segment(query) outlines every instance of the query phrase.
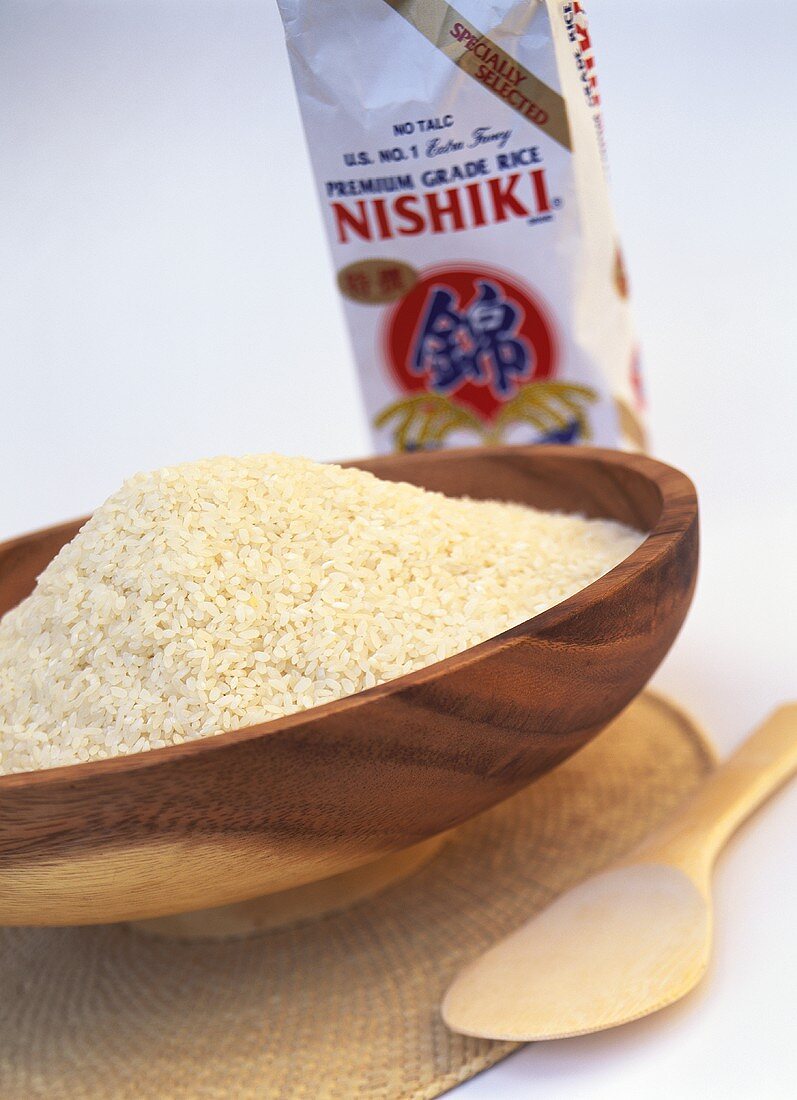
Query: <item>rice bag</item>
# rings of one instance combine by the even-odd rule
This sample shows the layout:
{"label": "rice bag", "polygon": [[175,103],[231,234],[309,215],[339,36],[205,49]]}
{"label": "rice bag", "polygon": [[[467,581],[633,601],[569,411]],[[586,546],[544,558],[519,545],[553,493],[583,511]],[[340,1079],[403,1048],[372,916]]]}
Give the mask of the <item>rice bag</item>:
{"label": "rice bag", "polygon": [[588,25],[580,0],[460,0],[457,8],[440,0],[278,0],[319,195],[376,451],[503,443],[567,442],[640,447],[644,444],[640,374],[622,258],[609,205],[599,89]]}

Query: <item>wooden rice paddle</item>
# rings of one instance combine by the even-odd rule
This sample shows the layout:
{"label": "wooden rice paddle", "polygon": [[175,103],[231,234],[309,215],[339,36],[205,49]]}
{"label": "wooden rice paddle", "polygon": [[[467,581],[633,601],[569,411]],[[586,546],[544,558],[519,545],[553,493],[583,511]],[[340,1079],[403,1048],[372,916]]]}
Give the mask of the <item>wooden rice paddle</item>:
{"label": "wooden rice paddle", "polygon": [[797,770],[797,702],[780,708],[710,777],[673,820],[617,866],[576,886],[461,972],[447,992],[441,1009],[447,1026],[458,1032],[492,1039],[526,1041],[569,1037],[617,1026],[661,1009],[685,995],[701,978],[709,962],[712,928],[711,875],[716,857],[737,827]]}

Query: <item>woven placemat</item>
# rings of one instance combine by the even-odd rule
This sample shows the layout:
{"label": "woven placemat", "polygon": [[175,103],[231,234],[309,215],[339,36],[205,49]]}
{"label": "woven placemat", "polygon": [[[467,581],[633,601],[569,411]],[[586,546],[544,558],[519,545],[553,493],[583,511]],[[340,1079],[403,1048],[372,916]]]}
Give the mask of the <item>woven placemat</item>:
{"label": "woven placemat", "polygon": [[434,860],[408,879],[341,913],[244,941],[184,943],[149,938],[121,926],[0,930],[0,1096],[5,1100],[183,1100],[187,1098],[283,1100],[432,1098],[498,1061],[517,1046],[450,1034],[438,1018],[441,995],[459,968],[566,888],[623,853],[659,823],[713,767],[713,753],[689,720],[669,704],[650,694],[642,697],[589,746],[527,790],[462,827]]}

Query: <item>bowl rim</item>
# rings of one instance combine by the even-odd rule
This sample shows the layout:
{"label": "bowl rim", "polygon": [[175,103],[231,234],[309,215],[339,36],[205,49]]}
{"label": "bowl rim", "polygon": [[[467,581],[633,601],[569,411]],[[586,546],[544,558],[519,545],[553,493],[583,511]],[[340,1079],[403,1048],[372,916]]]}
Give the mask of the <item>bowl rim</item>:
{"label": "bowl rim", "polygon": [[[433,451],[435,463],[468,458],[530,458],[546,456],[584,462],[595,462],[636,472],[653,484],[660,496],[660,511],[656,522],[640,545],[613,568],[560,603],[461,652],[397,678],[353,694],[261,723],[200,737],[183,743],[94,761],[0,775],[0,793],[76,783],[125,771],[133,773],[280,734],[291,734],[313,722],[344,714],[376,701],[433,681],[452,671],[462,669],[515,644],[518,638],[529,638],[559,626],[625,584],[642,569],[650,566],[669,553],[698,519],[697,490],[689,477],[676,468],[643,454],[588,446],[534,444],[525,446],[478,447]],[[409,465],[430,460],[430,451],[399,455],[391,454],[348,460],[338,465],[371,470],[398,460]],[[87,521],[88,516],[35,530],[0,543],[0,552]]]}

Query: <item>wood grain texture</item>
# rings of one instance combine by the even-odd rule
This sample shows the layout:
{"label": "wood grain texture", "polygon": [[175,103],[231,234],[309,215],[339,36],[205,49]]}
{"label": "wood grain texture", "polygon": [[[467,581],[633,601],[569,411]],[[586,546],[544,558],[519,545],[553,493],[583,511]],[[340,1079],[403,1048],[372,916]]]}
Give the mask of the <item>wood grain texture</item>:
{"label": "wood grain texture", "polygon": [[252,936],[318,919],[323,916],[344,911],[414,874],[437,855],[452,833],[443,833],[344,872],[289,889],[216,908],[184,912],[163,917],[130,923],[126,926],[139,933],[186,942],[194,940],[222,940]]}
{"label": "wood grain texture", "polygon": [[[52,924],[140,919],[230,903],[333,875],[446,830],[507,797],[584,745],[639,693],[676,637],[691,600],[699,555],[695,488],[683,474],[646,457],[587,448],[531,447],[466,450],[391,456],[354,463],[387,479],[402,480],[454,495],[507,500],[613,518],[651,531],[641,547],[608,574],[555,608],[453,658],[358,695],[269,723],[131,757],[0,778],[0,923]],[[81,525],[76,521],[0,546],[0,613],[32,591],[37,573]]]}
{"label": "wood grain texture", "polygon": [[723,764],[713,772],[672,819],[615,868],[584,881],[470,964],[454,981],[443,1000],[442,1013],[447,1025],[460,1033],[492,1039],[527,1041],[572,1037],[630,1022],[676,1002],[692,989],[703,976],[710,962],[713,922],[711,871],[719,851],[741,823],[797,771],[797,703],[780,708]]}

